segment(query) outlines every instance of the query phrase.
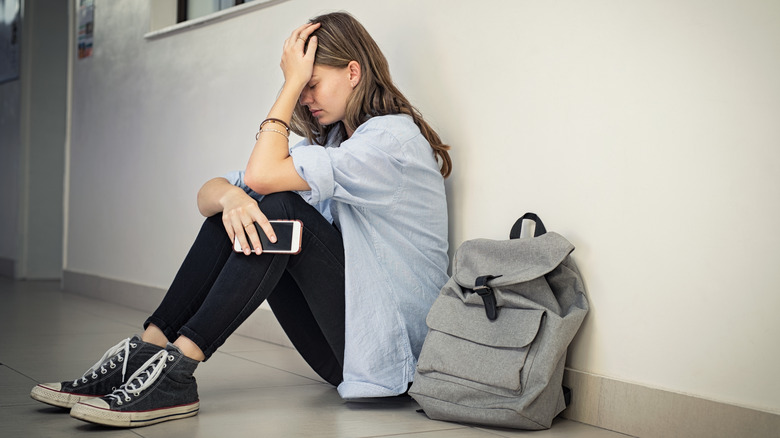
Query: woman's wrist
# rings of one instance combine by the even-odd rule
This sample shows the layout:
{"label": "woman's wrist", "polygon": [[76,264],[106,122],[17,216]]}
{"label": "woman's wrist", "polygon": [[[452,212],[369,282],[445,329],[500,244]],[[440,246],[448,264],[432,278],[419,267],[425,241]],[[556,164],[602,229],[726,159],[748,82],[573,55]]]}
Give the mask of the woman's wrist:
{"label": "woman's wrist", "polygon": [[289,139],[290,127],[288,123],[283,120],[269,117],[264,120],[260,125],[257,133],[255,138],[259,141],[260,134],[264,132],[273,132],[279,134],[283,136],[287,139]]}
{"label": "woman's wrist", "polygon": [[230,185],[225,187],[218,200],[218,203],[223,211],[227,208],[232,207],[235,203],[236,199],[245,196],[249,196],[243,189],[237,186],[227,183]]}
{"label": "woman's wrist", "polygon": [[293,92],[298,94],[296,95],[300,95],[300,93],[309,81],[312,78],[305,78],[301,77],[301,78],[292,77],[287,79],[286,77],[282,89],[289,88]]}
{"label": "woman's wrist", "polygon": [[227,180],[221,177],[217,177],[206,182],[199,191],[197,197],[198,208],[202,215],[209,217],[215,214],[221,213],[223,210],[222,200],[226,193],[236,187]]}
{"label": "woman's wrist", "polygon": [[277,128],[284,129],[288,135],[290,131],[290,127],[288,123],[283,120],[275,118],[269,117],[264,120],[260,125],[259,129],[262,130],[265,125],[269,124],[276,125]]}
{"label": "woman's wrist", "polygon": [[300,96],[304,89],[307,85],[309,81],[305,80],[301,81],[292,80],[290,81],[286,81],[283,85],[282,90],[279,96],[280,98],[283,96],[292,100],[294,104],[298,102]]}
{"label": "woman's wrist", "polygon": [[292,115],[301,93],[305,84],[299,87],[290,82],[285,82],[281,91],[270,111],[266,119],[263,123],[270,120],[285,124],[285,128],[289,128],[289,124],[292,118]]}

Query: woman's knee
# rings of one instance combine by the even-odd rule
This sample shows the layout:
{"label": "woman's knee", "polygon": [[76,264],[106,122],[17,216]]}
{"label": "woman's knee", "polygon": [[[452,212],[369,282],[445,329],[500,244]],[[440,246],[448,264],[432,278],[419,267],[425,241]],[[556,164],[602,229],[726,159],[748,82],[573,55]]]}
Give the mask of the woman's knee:
{"label": "woman's knee", "polygon": [[264,196],[260,203],[260,208],[263,213],[269,220],[286,219],[297,219],[296,211],[299,209],[301,204],[305,204],[305,201],[296,192],[278,192]]}

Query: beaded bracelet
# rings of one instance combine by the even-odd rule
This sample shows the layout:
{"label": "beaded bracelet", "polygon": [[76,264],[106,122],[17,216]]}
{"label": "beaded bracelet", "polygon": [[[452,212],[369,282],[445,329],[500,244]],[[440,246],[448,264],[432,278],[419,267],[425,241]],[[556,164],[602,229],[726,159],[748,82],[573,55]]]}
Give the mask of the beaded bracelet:
{"label": "beaded bracelet", "polygon": [[286,130],[289,135],[290,130],[290,126],[285,122],[282,120],[274,118],[266,118],[260,125],[259,129],[262,130],[263,126],[268,123],[275,123],[283,126]]}
{"label": "beaded bracelet", "polygon": [[289,135],[282,131],[276,129],[268,128],[266,129],[260,129],[256,135],[256,140],[259,140],[259,137],[260,133],[265,132],[274,132],[279,134],[283,136],[288,139],[289,139]]}

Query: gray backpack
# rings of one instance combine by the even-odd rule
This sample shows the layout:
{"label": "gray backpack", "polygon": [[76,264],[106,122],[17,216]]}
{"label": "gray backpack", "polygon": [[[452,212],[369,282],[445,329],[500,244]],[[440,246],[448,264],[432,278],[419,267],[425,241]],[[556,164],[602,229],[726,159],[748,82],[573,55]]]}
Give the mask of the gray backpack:
{"label": "gray backpack", "polygon": [[[517,220],[510,234],[511,240],[500,241],[480,239],[464,242],[456,252],[453,263],[453,274],[434,303],[427,317],[428,333],[421,351],[414,380],[409,392],[431,419],[535,430],[549,428],[553,420],[567,405],[562,384],[567,348],[578,330],[588,309],[583,282],[577,267],[569,255],[575,248],[563,237],[547,230],[536,215],[529,213]],[[536,222],[532,237],[522,237],[521,225],[528,220]]]}

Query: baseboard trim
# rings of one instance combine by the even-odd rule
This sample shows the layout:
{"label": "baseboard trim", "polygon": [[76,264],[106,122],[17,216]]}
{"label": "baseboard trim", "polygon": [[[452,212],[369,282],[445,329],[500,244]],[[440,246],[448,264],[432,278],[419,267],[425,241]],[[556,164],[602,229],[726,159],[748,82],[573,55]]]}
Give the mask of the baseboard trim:
{"label": "baseboard trim", "polygon": [[0,257],[0,277],[15,278],[15,268],[16,262],[15,260],[3,257]]}
{"label": "baseboard trim", "polygon": [[[62,288],[65,292],[77,294],[151,313],[155,310],[165,294],[165,289],[137,284],[68,270],[63,270]],[[265,306],[260,306],[234,333],[292,348],[292,345],[270,309]]]}
{"label": "baseboard trim", "polygon": [[730,404],[713,401],[693,396],[622,381],[566,368],[564,376],[564,385],[572,389],[572,403],[562,414],[565,418],[637,437],[687,437],[725,438],[742,437],[777,437],[780,430],[780,415]]}

